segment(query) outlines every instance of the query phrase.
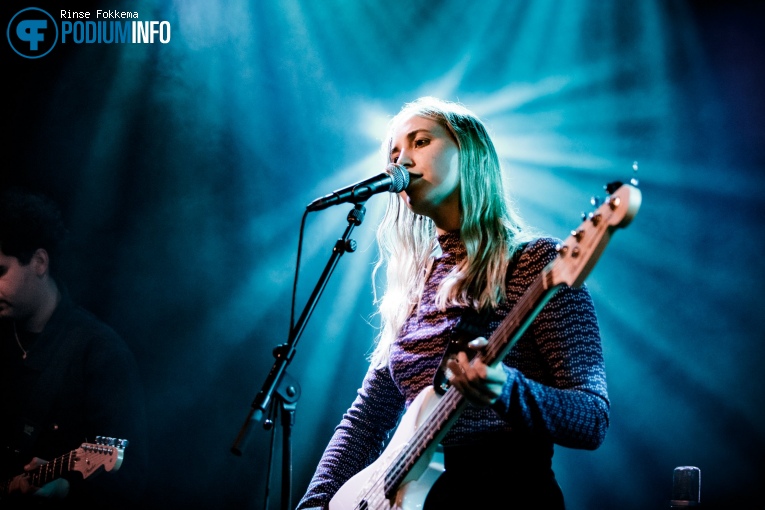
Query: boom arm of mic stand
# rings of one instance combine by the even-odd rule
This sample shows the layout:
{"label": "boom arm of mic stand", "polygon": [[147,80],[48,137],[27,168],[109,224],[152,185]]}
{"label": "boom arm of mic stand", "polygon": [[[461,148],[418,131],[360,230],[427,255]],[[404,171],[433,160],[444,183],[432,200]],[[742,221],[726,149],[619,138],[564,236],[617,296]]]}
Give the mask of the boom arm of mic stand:
{"label": "boom arm of mic stand", "polygon": [[249,436],[250,425],[254,422],[260,422],[268,409],[275,391],[279,385],[287,367],[294,356],[297,343],[304,330],[305,326],[341,256],[346,252],[353,252],[356,248],[356,242],[350,239],[350,235],[354,228],[363,222],[365,211],[364,202],[359,202],[349,213],[347,217],[348,224],[342,236],[336,243],[322,274],[306,304],[300,317],[291,332],[288,343],[274,350],[276,360],[267,377],[260,392],[256,396],[251,404],[251,408],[231,448],[233,454],[241,456],[246,446]]}

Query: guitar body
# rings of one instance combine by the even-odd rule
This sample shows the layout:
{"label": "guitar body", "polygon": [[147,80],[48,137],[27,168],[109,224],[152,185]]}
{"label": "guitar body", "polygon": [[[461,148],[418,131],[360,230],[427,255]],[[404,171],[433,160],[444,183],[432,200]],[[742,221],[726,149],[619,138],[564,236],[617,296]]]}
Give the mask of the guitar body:
{"label": "guitar body", "polygon": [[348,480],[333,497],[329,504],[329,510],[349,510],[357,508],[374,509],[418,510],[422,509],[429,490],[444,470],[442,453],[437,450],[437,444],[433,444],[412,469],[396,492],[394,502],[385,498],[385,489],[382,481],[385,473],[399,453],[408,445],[409,441],[420,426],[428,421],[429,416],[441,398],[434,390],[431,385],[419,393],[404,415],[387,447],[377,460]]}

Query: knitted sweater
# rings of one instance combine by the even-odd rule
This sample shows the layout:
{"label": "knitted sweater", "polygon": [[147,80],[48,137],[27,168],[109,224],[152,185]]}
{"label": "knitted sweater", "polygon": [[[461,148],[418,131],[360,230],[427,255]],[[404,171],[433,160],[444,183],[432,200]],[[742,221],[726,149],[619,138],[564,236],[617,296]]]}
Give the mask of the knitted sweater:
{"label": "knitted sweater", "polygon": [[[548,302],[501,364],[508,376],[500,398],[493,406],[481,409],[467,406],[441,443],[445,445],[466,444],[488,435],[504,434],[531,434],[536,441],[549,444],[546,455],[551,459],[553,443],[573,448],[596,449],[604,440],[609,420],[609,404],[598,324],[591,298],[586,287],[572,288],[564,286]],[[403,413],[418,394],[431,383],[452,334],[465,312],[464,308],[450,306],[444,311],[438,310],[434,302],[436,292],[443,279],[467,254],[457,232],[449,232],[438,237],[442,253],[435,261],[425,286],[421,302],[405,323],[392,348],[389,365],[383,368],[369,367],[357,397],[343,417],[327,447],[298,509],[326,506],[337,490],[353,475],[374,461],[380,454]],[[508,299],[493,312],[484,335],[488,337],[549,262],[556,258],[555,239],[541,238],[529,244],[509,278],[507,287]]]}

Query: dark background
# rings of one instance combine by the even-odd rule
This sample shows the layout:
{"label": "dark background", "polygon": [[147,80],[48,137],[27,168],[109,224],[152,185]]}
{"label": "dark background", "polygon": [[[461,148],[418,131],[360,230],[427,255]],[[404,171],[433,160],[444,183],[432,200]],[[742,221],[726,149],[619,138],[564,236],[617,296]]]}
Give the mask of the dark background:
{"label": "dark background", "polygon": [[[763,508],[765,429],[763,419],[763,204],[763,3],[736,1],[553,2],[507,1],[413,3],[401,1],[345,1],[120,2],[2,2],[3,26],[22,8],[137,11],[141,20],[169,20],[173,28],[170,44],[59,44],[45,58],[23,59],[3,43],[3,152],[0,185],[28,185],[52,195],[61,205],[72,233],[62,276],[74,297],[120,332],[138,357],[148,396],[152,451],[148,508],[265,508],[271,434],[255,423],[241,458],[229,451],[274,360],[271,349],[286,341],[301,215],[312,198],[379,172],[383,166],[378,148],[387,120],[406,101],[429,94],[463,102],[482,117],[494,135],[520,214],[551,235],[565,238],[606,182],[631,179],[635,160],[644,203],[632,226],[617,233],[589,280],[602,328],[613,420],[605,444],[594,453],[557,448],[554,466],[571,510],[668,508],[675,466],[694,465],[702,470],[702,503],[705,508]],[[307,326],[289,372],[302,386],[294,431],[293,505],[297,502],[336,423],[355,395],[375,333],[370,275],[375,254],[374,231],[385,198],[370,199],[366,221],[353,233],[360,250],[342,258]],[[345,225],[346,206],[308,216],[296,307],[299,314]],[[276,435],[269,507],[279,508],[281,436]]]}

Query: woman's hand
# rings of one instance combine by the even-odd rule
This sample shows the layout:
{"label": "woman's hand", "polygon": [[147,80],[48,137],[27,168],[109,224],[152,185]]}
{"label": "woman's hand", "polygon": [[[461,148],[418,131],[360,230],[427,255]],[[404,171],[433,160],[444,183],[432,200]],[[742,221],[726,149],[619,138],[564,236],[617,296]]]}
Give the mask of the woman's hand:
{"label": "woman's hand", "polygon": [[[463,394],[469,402],[478,407],[485,407],[491,405],[498,399],[507,380],[507,375],[501,366],[492,367],[482,362],[479,357],[475,357],[471,363],[464,352],[459,352],[456,359],[448,360],[446,374],[450,384]],[[468,343],[469,348],[478,351],[483,350],[488,343],[487,339],[480,337]]]}

